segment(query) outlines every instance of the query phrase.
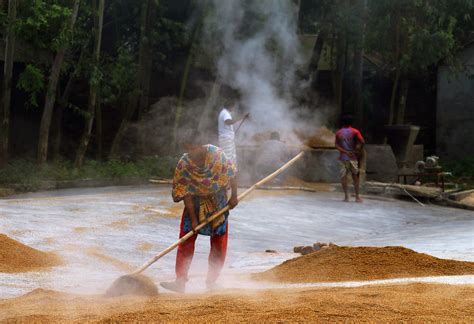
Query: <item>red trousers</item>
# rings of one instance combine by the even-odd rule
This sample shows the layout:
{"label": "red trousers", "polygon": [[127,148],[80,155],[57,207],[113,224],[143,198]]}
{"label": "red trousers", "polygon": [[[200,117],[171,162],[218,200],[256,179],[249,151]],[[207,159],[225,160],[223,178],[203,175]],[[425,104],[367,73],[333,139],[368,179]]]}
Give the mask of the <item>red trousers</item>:
{"label": "red trousers", "polygon": [[[227,224],[225,234],[218,236],[213,234],[210,238],[210,252],[208,260],[209,267],[206,282],[211,283],[215,282],[219,276],[223,267],[226,258],[228,234],[228,222]],[[193,258],[195,247],[195,242],[198,235],[196,234],[191,237],[186,241],[179,245],[177,253],[175,271],[177,280],[181,280],[188,281],[188,272]],[[184,231],[184,211],[183,213],[180,228],[180,238],[187,234]]]}

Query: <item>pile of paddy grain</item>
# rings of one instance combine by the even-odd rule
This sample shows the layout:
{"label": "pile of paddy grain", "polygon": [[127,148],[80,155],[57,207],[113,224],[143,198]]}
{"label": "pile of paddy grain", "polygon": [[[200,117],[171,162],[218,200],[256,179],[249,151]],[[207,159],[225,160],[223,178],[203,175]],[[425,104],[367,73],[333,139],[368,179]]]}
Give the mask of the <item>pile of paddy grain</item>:
{"label": "pile of paddy grain", "polygon": [[0,234],[0,272],[9,273],[24,272],[42,269],[55,266],[62,264],[61,259],[53,253],[47,253],[34,249],[14,240],[3,234]]}
{"label": "pile of paddy grain", "polygon": [[469,205],[474,206],[474,193],[471,193],[471,194],[462,199],[461,202],[462,203]]}
{"label": "pile of paddy grain", "polygon": [[312,189],[319,192],[330,192],[335,190],[333,186],[332,185],[328,183],[324,183],[308,182],[301,179],[297,177],[290,175],[289,175],[284,178],[282,185],[285,186],[292,187],[307,188]]}
{"label": "pile of paddy grain", "polygon": [[295,132],[302,142],[305,143],[308,147],[317,148],[335,148],[335,133],[329,129],[325,127],[321,127],[310,133],[305,132],[301,131],[295,131]]}
{"label": "pile of paddy grain", "polygon": [[253,275],[253,279],[279,282],[294,283],[325,282],[373,280],[414,277],[460,275],[474,274],[474,262],[469,262],[441,259],[402,247],[345,247],[333,246],[285,262],[267,271]]}

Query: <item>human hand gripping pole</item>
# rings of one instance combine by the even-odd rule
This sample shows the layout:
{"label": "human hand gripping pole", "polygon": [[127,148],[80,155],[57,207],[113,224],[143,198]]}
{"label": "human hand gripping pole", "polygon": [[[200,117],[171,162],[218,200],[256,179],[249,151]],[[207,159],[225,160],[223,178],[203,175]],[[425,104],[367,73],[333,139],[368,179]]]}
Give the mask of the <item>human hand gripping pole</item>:
{"label": "human hand gripping pole", "polygon": [[[199,230],[229,210],[230,206],[227,204],[225,207],[209,217],[206,221],[200,224],[193,230],[192,230],[171,245],[167,248],[154,256],[145,263],[130,274],[130,275],[134,275],[139,274],[145,270],[154,263],[162,257],[167,254],[194,235],[199,232]],[[277,170],[268,176],[256,183],[238,196],[238,201],[240,202],[254,190],[260,186],[268,182],[287,169],[296,162],[304,155],[304,151],[302,151],[294,157],[281,167]]]}
{"label": "human hand gripping pole", "polygon": [[237,133],[244,122],[248,117],[249,119],[250,114],[248,112],[242,119],[239,125],[236,130],[235,129],[234,135],[237,134]]}

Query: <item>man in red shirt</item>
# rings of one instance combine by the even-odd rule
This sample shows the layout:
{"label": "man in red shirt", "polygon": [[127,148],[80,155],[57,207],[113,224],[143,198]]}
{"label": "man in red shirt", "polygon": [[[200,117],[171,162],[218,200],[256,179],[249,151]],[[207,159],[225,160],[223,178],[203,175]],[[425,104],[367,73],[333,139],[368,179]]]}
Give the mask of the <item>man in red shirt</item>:
{"label": "man in red shirt", "polygon": [[345,196],[344,202],[348,202],[349,200],[347,178],[348,172],[351,172],[354,185],[356,198],[356,202],[363,202],[359,195],[359,176],[358,155],[360,153],[365,142],[359,130],[352,127],[352,116],[346,115],[341,118],[342,124],[342,128],[337,131],[335,143],[336,148],[340,153],[339,158],[341,182]]}

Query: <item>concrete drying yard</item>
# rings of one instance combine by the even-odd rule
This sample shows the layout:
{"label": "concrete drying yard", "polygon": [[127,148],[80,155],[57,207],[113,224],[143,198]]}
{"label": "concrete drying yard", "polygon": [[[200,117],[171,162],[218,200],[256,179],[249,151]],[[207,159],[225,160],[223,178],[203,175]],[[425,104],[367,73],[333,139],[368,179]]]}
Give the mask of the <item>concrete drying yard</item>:
{"label": "concrete drying yard", "polygon": [[[230,214],[229,250],[224,273],[220,281],[223,289],[213,294],[205,292],[204,283],[207,266],[208,238],[199,237],[191,272],[192,276],[187,294],[181,296],[161,290],[158,297],[123,297],[119,299],[107,299],[100,296],[115,279],[143,263],[177,239],[181,208],[171,202],[169,186],[116,187],[53,191],[22,195],[0,200],[0,233],[31,247],[46,252],[55,252],[63,261],[63,265],[39,271],[0,273],[0,319],[53,321],[148,320],[182,321],[187,320],[308,320],[315,319],[336,320],[340,319],[435,320],[474,320],[474,274],[450,276],[408,278],[368,281],[318,282],[294,284],[251,280],[249,274],[266,270],[298,255],[291,252],[294,245],[310,245],[314,242],[332,242],[341,246],[401,246],[439,258],[474,262],[474,217],[473,212],[433,206],[423,207],[411,202],[368,196],[363,204],[343,203],[339,193],[313,193],[294,191],[256,191]],[[144,273],[156,282],[174,279],[174,252],[159,261]],[[268,248],[278,253],[264,253]]]}

